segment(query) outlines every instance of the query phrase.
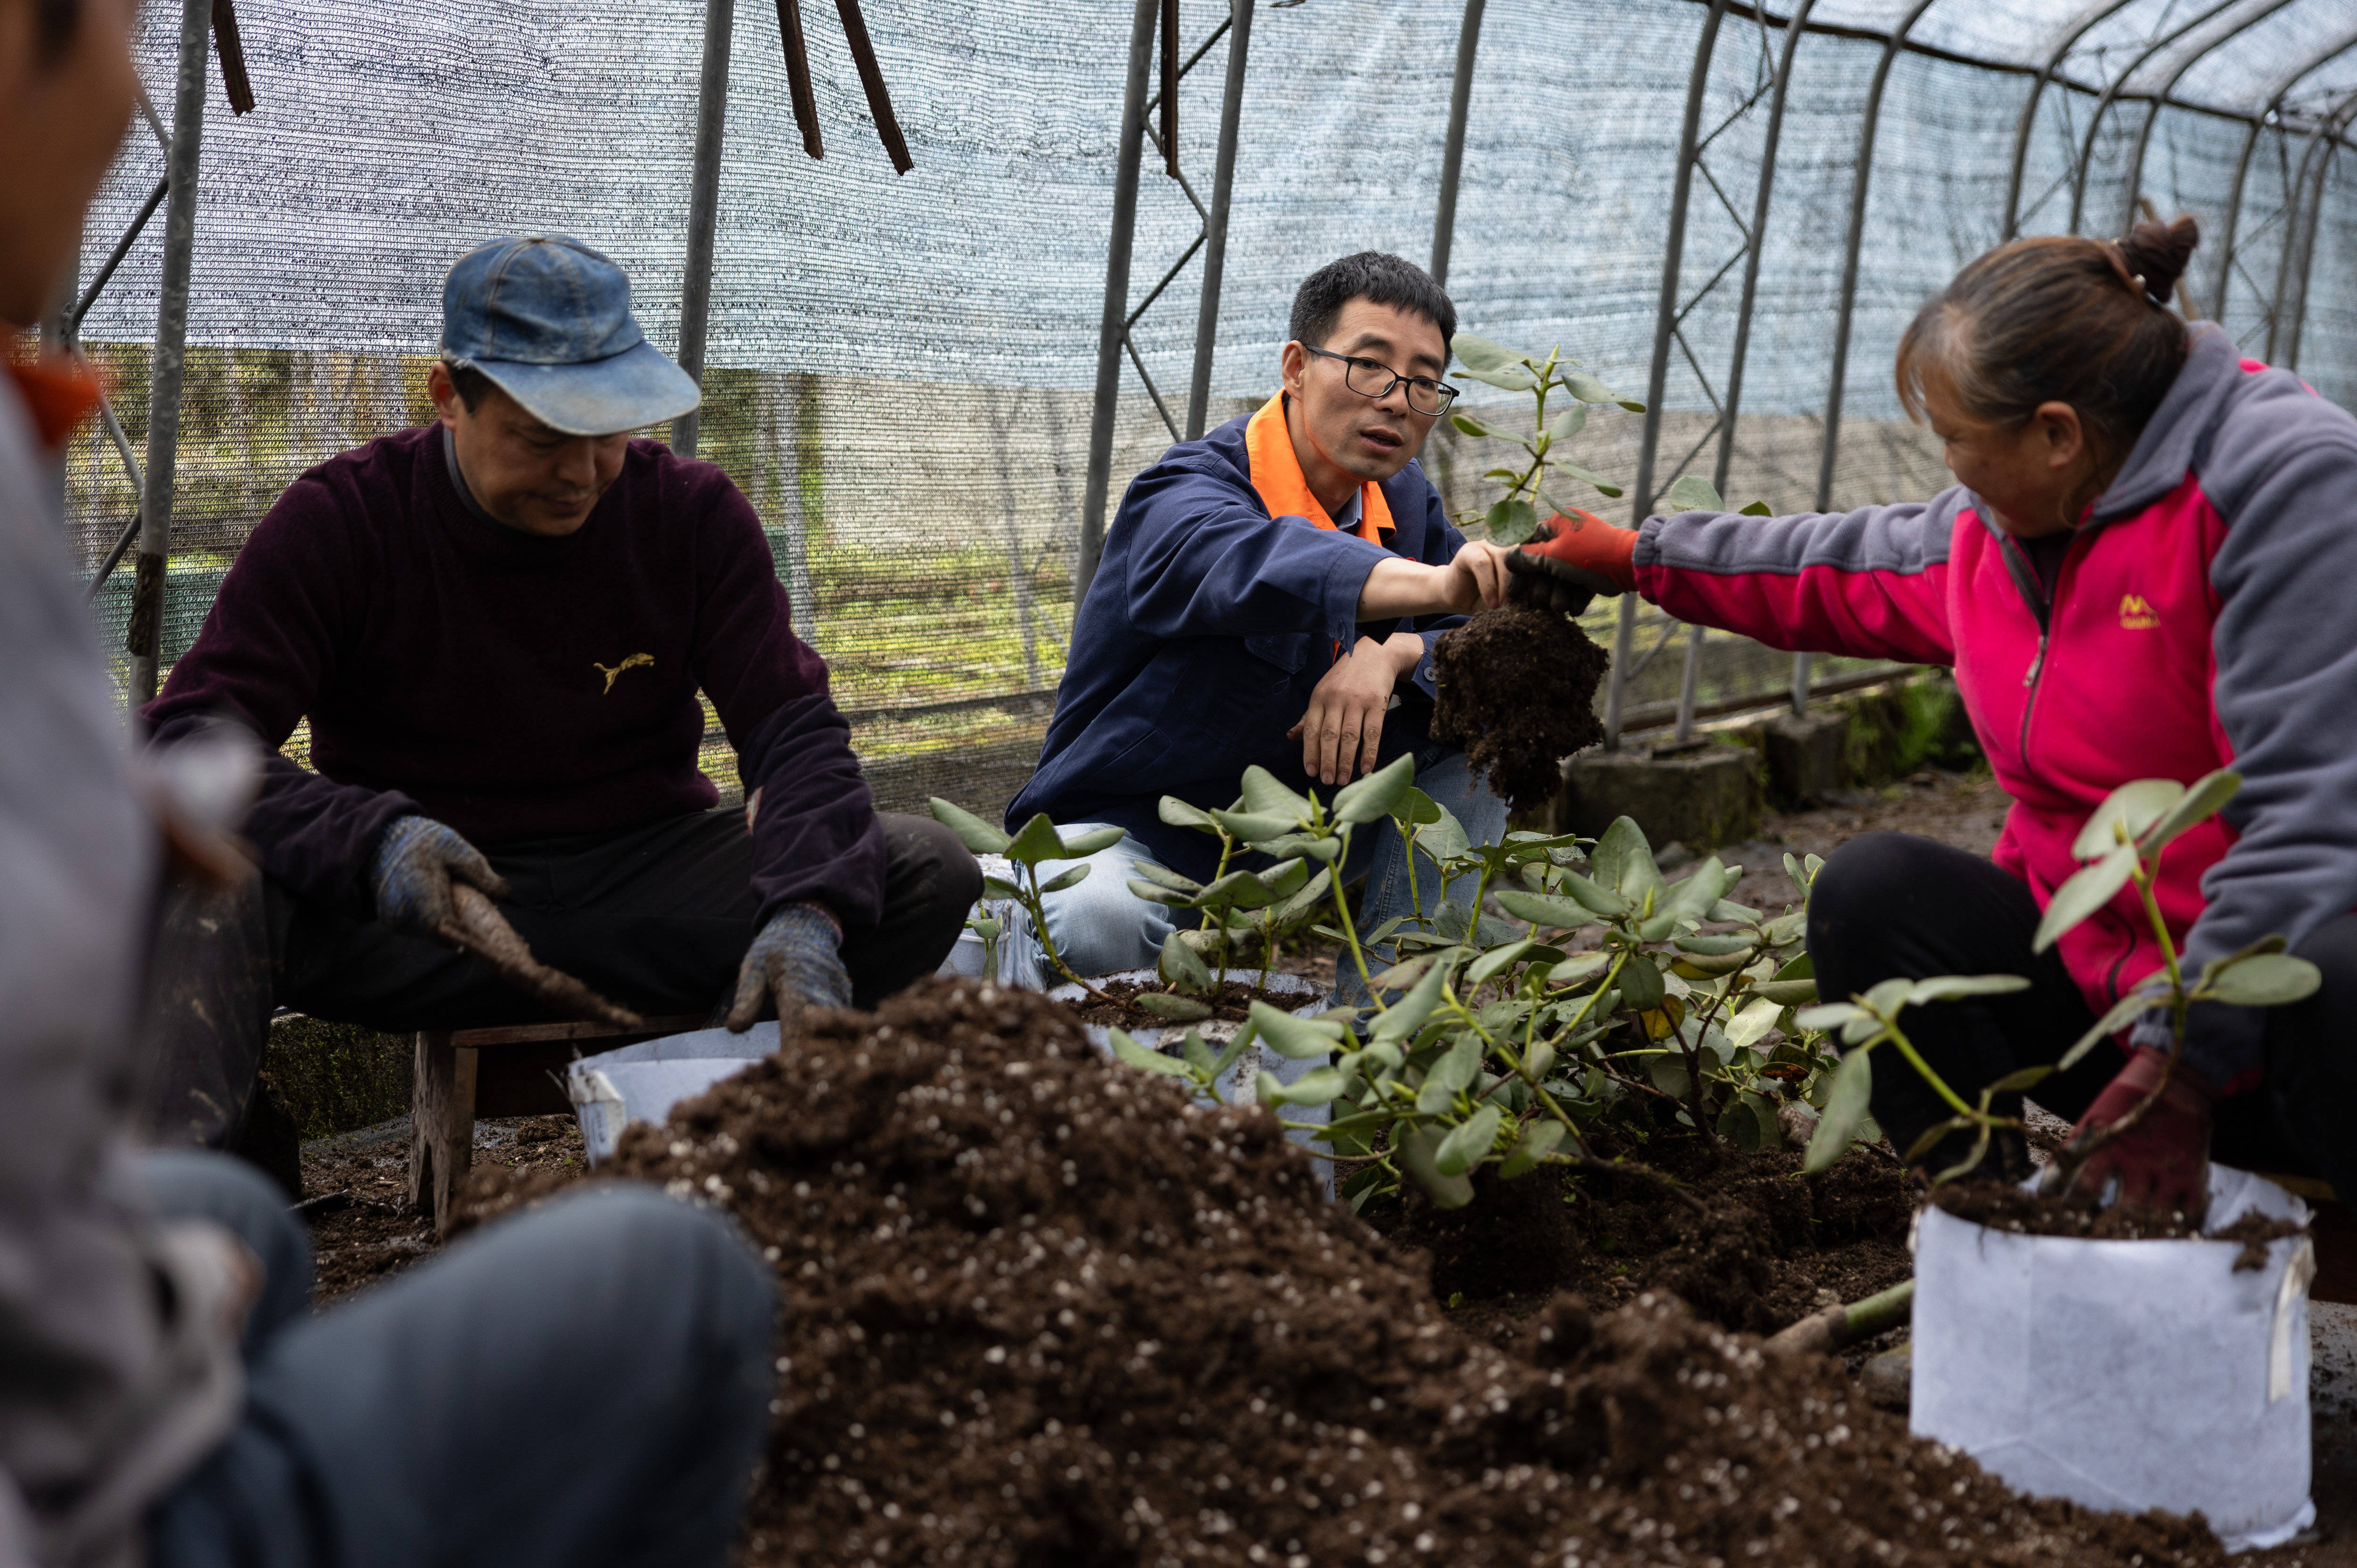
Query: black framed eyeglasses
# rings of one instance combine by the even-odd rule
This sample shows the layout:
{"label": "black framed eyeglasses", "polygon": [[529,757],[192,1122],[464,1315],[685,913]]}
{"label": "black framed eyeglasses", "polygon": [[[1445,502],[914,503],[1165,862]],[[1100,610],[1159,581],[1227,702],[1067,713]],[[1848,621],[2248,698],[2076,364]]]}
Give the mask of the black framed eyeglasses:
{"label": "black framed eyeglasses", "polygon": [[1405,382],[1409,406],[1420,414],[1436,417],[1445,413],[1458,394],[1459,390],[1431,378],[1400,375],[1380,361],[1372,359],[1344,355],[1304,344],[1306,351],[1313,356],[1338,360],[1344,364],[1346,385],[1353,392],[1374,401],[1387,396],[1394,386]]}

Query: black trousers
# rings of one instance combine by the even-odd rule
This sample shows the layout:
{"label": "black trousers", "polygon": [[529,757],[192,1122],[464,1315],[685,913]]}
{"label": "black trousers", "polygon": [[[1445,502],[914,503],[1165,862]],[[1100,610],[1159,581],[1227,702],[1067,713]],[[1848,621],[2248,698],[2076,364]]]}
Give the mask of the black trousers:
{"label": "black trousers", "polygon": [[[1890,977],[2012,973],[2032,982],[2027,991],[1910,1008],[1900,1024],[1926,1060],[1966,1101],[1976,1103],[1981,1088],[2023,1067],[2055,1063],[2096,1020],[2054,949],[2035,957],[2029,949],[2040,913],[2027,886],[1978,855],[1913,835],[1877,832],[1851,840],[1827,860],[1810,900],[1808,941],[1822,997],[1844,999]],[[2220,1103],[2212,1155],[2224,1165],[2326,1179],[2342,1195],[2357,1195],[2357,1149],[2345,1108],[2357,1101],[2357,916],[2344,916],[2314,931],[2296,950],[2320,968],[2324,984],[2307,1001],[2268,1011],[2263,1086]],[[1896,1053],[1879,1047],[1874,1063],[1873,1114],[1895,1148],[1902,1152],[1951,1110]],[[2068,1072],[2050,1077],[2029,1095],[2044,1110],[2075,1122],[2125,1062],[2121,1048],[2106,1040]],[[1964,1156],[1971,1139],[1953,1133],[1925,1164],[1935,1169]],[[2020,1095],[1999,1097],[1993,1110],[2018,1116]]]}
{"label": "black trousers", "polygon": [[[144,1093],[152,1129],[165,1144],[219,1145],[237,1135],[259,1070],[269,1016],[277,1006],[390,1033],[542,1022],[554,1015],[477,958],[306,899],[269,878],[231,895],[178,901],[167,910],[149,1021],[154,1079]],[[510,845],[486,854],[512,891],[500,908],[537,959],[647,1016],[716,1014],[732,998],[740,962],[757,930],[750,838],[740,809],[716,808],[614,834]],[[936,970],[954,944],[981,886],[979,867],[952,832],[928,818],[879,813],[888,852],[882,917],[873,925],[846,927],[842,953],[861,1008]]]}

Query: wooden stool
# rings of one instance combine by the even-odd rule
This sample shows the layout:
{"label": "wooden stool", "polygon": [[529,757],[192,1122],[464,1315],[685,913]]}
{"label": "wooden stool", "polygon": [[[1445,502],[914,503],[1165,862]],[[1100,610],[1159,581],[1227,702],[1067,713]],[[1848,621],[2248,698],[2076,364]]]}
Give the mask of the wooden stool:
{"label": "wooden stool", "polygon": [[567,1022],[421,1032],[415,1036],[409,1199],[416,1212],[433,1217],[437,1237],[448,1233],[458,1191],[471,1163],[473,1129],[478,1115],[501,1117],[572,1112],[563,1079],[566,1065],[576,1057],[705,1027],[707,1015],[650,1018],[641,1029],[624,1029],[603,1024]]}

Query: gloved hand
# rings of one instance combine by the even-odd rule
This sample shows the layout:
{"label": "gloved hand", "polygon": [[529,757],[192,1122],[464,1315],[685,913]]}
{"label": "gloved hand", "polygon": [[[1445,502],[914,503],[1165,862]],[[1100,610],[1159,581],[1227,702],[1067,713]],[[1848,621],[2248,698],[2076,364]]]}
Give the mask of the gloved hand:
{"label": "gloved hand", "polygon": [[[2097,1149],[2079,1170],[2075,1189],[2100,1197],[2114,1176],[2119,1179],[2115,1203],[2163,1213],[2179,1212],[2197,1221],[2206,1210],[2208,1152],[2212,1121],[2212,1096],[2205,1081],[2180,1062],[2169,1074],[2168,1087],[2137,1123]],[[2071,1144],[2115,1122],[2143,1102],[2160,1080],[2168,1058],[2160,1051],[2138,1048],[2072,1131]]]}
{"label": "gloved hand", "polygon": [[737,986],[726,1023],[730,1031],[743,1033],[756,1021],[765,998],[774,998],[781,1033],[789,1032],[804,1007],[849,1007],[853,999],[853,984],[840,956],[841,929],[833,913],[820,905],[805,903],[788,906],[773,916],[753,940],[742,962]]}
{"label": "gloved hand", "polygon": [[397,818],[382,835],[370,875],[379,920],[395,930],[440,941],[457,924],[451,886],[453,877],[497,899],[508,897],[510,889],[481,853],[448,826],[421,814]]}
{"label": "gloved hand", "polygon": [[1634,589],[1633,553],[1638,536],[1635,531],[1617,528],[1591,513],[1577,510],[1569,514],[1557,513],[1539,524],[1530,541],[1506,557],[1511,600],[1569,615],[1583,613],[1596,594],[1615,595]]}

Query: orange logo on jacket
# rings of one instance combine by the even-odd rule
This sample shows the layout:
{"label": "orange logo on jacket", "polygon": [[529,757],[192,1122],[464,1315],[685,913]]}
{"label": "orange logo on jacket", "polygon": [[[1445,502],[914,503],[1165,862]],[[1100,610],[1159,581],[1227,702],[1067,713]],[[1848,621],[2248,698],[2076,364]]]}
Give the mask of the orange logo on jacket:
{"label": "orange logo on jacket", "polygon": [[2159,626],[2159,619],[2146,599],[2139,595],[2131,593],[2123,596],[2119,607],[2119,626],[2125,629],[2151,629]]}

